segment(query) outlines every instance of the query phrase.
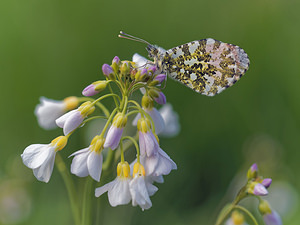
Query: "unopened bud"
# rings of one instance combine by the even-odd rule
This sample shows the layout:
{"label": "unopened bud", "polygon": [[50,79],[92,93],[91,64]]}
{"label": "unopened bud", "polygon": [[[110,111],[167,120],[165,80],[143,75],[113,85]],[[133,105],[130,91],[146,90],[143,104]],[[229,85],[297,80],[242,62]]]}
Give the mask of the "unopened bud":
{"label": "unopened bud", "polygon": [[114,72],[112,68],[112,67],[107,64],[103,64],[102,68],[103,74],[107,77],[112,80],[115,80],[115,77]]}
{"label": "unopened bud", "polygon": [[146,109],[152,109],[153,107],[153,101],[148,95],[144,95],[142,98],[142,103],[141,103],[143,108]]}
{"label": "unopened bud", "polygon": [[255,179],[258,175],[258,168],[256,163],[254,163],[249,169],[247,173],[247,176],[248,180]]}

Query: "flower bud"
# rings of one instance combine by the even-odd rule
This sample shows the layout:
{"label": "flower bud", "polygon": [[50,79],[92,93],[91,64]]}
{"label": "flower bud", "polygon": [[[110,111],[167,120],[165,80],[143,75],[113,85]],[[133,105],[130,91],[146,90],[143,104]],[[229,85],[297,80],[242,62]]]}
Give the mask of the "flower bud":
{"label": "flower bud", "polygon": [[95,106],[89,101],[88,101],[84,103],[78,108],[78,110],[81,114],[82,115],[85,117],[89,116],[91,114],[95,111]]}
{"label": "flower bud", "polygon": [[155,76],[154,81],[159,81],[157,82],[162,83],[166,78],[166,74],[157,74],[159,75]]}
{"label": "flower bud", "polygon": [[278,213],[274,210],[272,210],[269,204],[266,200],[261,200],[258,207],[260,212],[263,216],[263,219],[266,225],[282,225],[282,221]]}
{"label": "flower bud", "polygon": [[107,81],[97,81],[95,82],[94,82],[85,88],[82,92],[83,95],[86,96],[92,96],[97,94],[105,89],[108,83]]}
{"label": "flower bud", "polygon": [[102,68],[103,74],[107,77],[112,80],[115,80],[116,79],[114,73],[113,69],[112,68],[112,67],[107,64],[103,64]]}
{"label": "flower bud", "polygon": [[144,95],[142,98],[142,107],[146,109],[150,109],[153,108],[153,101],[148,95]]}
{"label": "flower bud", "polygon": [[148,75],[148,70],[144,68],[144,69],[138,71],[135,76],[136,81],[141,81],[141,82],[145,81]]}
{"label": "flower bud", "polygon": [[148,68],[148,72],[151,77],[155,72],[156,72],[157,68],[156,66],[152,66]]}
{"label": "flower bud", "polygon": [[268,192],[264,185],[260,184],[262,183],[255,182],[251,182],[251,183],[248,189],[248,193],[258,196],[264,196],[268,194]]}
{"label": "flower bud", "polygon": [[120,69],[121,74],[126,76],[126,75],[130,74],[130,71],[131,67],[129,62],[127,61],[123,61],[125,62],[122,62]]}
{"label": "flower bud", "polygon": [[115,63],[119,65],[120,64],[120,60],[118,56],[115,56],[112,61],[112,65],[113,64]]}
{"label": "flower bud", "polygon": [[270,178],[266,178],[262,180],[261,183],[265,188],[267,188],[271,185],[272,181],[272,179]]}
{"label": "flower bud", "polygon": [[112,66],[111,66],[114,72],[117,73],[119,72],[120,60],[118,56],[115,56],[113,60],[112,61]]}
{"label": "flower bud", "polygon": [[254,163],[249,169],[247,173],[247,176],[248,180],[255,179],[258,175],[258,168],[256,163]]}
{"label": "flower bud", "polygon": [[156,98],[153,99],[159,104],[162,105],[166,104],[166,96],[162,93],[164,92],[159,92],[159,96]]}

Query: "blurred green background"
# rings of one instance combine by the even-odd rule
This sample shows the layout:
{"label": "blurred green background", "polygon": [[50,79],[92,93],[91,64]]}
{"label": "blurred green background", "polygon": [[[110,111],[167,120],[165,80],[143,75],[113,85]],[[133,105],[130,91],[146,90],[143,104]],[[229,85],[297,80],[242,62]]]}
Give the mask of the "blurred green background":
{"label": "blurred green background", "polygon": [[[300,44],[300,0],[215,0],[207,1],[177,0],[129,1],[73,0],[0,0],[0,72],[1,76],[0,147],[0,224],[73,224],[67,194],[61,177],[55,168],[49,184],[36,181],[31,171],[22,164],[20,155],[27,146],[33,143],[46,143],[61,134],[61,130],[45,131],[38,127],[33,111],[42,95],[56,100],[72,95],[80,96],[83,88],[92,82],[103,77],[100,68],[103,63],[109,63],[116,54],[122,59],[130,59],[135,52],[147,56],[144,44],[116,38],[120,30],[145,39],[166,49],[191,41],[210,37],[241,46],[248,54],[251,62],[249,71],[238,83],[220,95],[212,98],[200,95],[169,79],[165,92],[167,99],[180,116],[181,132],[177,138],[160,140],[161,146],[178,165],[178,170],[165,177],[165,183],[157,185],[160,189],[152,198],[153,208],[143,212],[138,208],[130,205],[113,208],[107,203],[107,195],[100,197],[105,203],[100,213],[104,224],[213,224],[217,213],[224,204],[232,200],[240,184],[246,180],[245,173],[252,163],[257,162],[264,176],[273,178],[269,199],[273,207],[281,213],[284,224],[300,224],[300,217],[298,205],[300,183],[299,179],[300,89]],[[74,151],[87,146],[83,130],[76,133],[63,153],[65,158]],[[252,212],[257,213],[257,202],[245,201]],[[80,185],[83,179],[73,178]],[[68,165],[72,159],[66,159]]]}

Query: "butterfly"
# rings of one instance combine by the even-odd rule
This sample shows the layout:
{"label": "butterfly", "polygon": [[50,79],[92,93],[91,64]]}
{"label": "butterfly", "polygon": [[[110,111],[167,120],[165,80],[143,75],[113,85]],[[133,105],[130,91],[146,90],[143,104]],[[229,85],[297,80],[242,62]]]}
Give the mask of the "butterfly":
{"label": "butterfly", "polygon": [[236,83],[245,73],[249,68],[250,62],[248,56],[244,50],[238,46],[226,43],[210,38],[194,41],[166,50],[158,46],[150,44],[150,43],[144,40],[125,33],[121,31],[119,37],[141,42],[147,44],[146,50],[147,50],[150,58],[153,59],[153,64],[157,67],[160,72],[165,73],[170,77],[199,93],[208,96],[213,96],[222,92],[222,91]]}

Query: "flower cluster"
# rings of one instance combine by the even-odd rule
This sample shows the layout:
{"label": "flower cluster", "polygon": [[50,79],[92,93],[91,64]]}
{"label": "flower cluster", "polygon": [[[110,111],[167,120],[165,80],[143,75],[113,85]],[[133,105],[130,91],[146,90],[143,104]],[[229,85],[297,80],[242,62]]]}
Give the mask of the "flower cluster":
{"label": "flower cluster", "polygon": [[[247,225],[244,216],[241,212],[247,214],[251,219],[254,224],[258,224],[255,218],[247,209],[240,205],[238,205],[241,200],[248,197],[254,197],[258,199],[259,203],[258,208],[263,217],[263,219],[266,225],[282,225],[281,219],[279,215],[276,211],[272,209],[267,201],[262,199],[261,196],[264,196],[268,194],[267,188],[269,188],[273,180],[269,178],[264,178],[259,175],[258,168],[257,164],[253,164],[249,169],[247,173],[247,182],[241,189],[235,199],[231,204],[227,205],[227,210],[224,206],[224,211],[222,210],[217,220],[216,224],[219,225],[223,224],[230,225]],[[225,220],[232,211],[231,217],[225,221]]]}
{"label": "flower cluster", "polygon": [[[163,182],[163,176],[178,168],[176,164],[160,146],[158,135],[169,137],[177,135],[180,128],[177,115],[170,104],[166,104],[166,97],[162,91],[166,80],[166,75],[161,73],[157,68],[140,56],[134,55],[133,61],[121,61],[117,56],[113,59],[111,65],[105,64],[101,67],[106,80],[97,80],[86,87],[81,93],[86,97],[69,97],[62,101],[57,101],[41,98],[41,103],[36,108],[35,113],[42,128],[49,129],[59,127],[63,129],[64,136],[60,136],[48,144],[34,144],[27,147],[21,156],[25,165],[33,170],[35,176],[39,181],[48,182],[51,176],[55,159],[56,153],[65,147],[70,136],[78,129],[88,122],[97,119],[105,119],[106,123],[104,127],[93,139],[88,147],[76,151],[72,154],[71,173],[79,177],[85,177],[89,176],[96,181],[100,181],[104,162],[113,168],[114,162],[108,155],[105,159],[102,153],[104,149],[109,149],[109,156],[114,155],[116,151],[120,151],[120,160],[117,166],[117,177],[112,181],[96,189],[94,194],[98,197],[107,191],[109,201],[112,206],[127,204],[131,201],[133,206],[139,205],[143,209],[149,209],[152,205],[150,198],[158,189],[153,182]],[[125,159],[124,153],[129,147],[123,147],[123,142],[135,146],[136,157],[130,165]],[[133,137],[124,135],[126,126],[136,126],[137,135]],[[110,110],[100,101],[107,98],[112,98],[116,106]],[[143,95],[140,103],[131,98],[136,90]],[[100,95],[106,88],[110,92],[95,99],[91,96]],[[159,110],[154,107],[156,103],[164,106]],[[135,115],[130,125],[128,118]],[[99,112],[100,115],[93,115]]]}

